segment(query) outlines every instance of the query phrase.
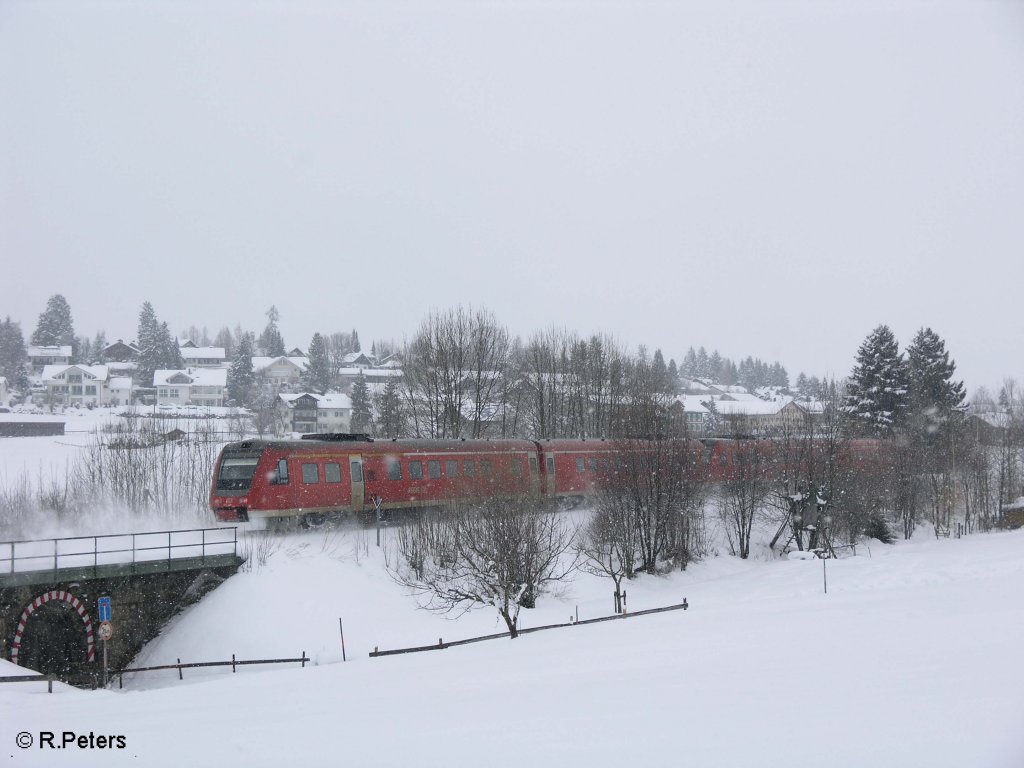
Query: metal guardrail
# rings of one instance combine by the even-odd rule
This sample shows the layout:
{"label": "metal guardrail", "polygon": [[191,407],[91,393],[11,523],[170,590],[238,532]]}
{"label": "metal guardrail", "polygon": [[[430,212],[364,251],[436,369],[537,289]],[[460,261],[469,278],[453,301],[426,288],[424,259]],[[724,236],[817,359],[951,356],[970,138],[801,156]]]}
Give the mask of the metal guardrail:
{"label": "metal guardrail", "polygon": [[236,666],[287,663],[300,663],[303,668],[310,659],[302,650],[300,658],[249,660],[237,660],[234,653],[230,661],[198,662],[182,664],[179,658],[175,664],[123,669],[111,673],[118,675],[119,683],[119,688],[123,688],[123,675],[130,673],[162,670],[177,669],[179,674],[179,680],[183,680],[182,670],[186,668],[198,668],[222,666],[232,666],[232,673],[236,672]]}
{"label": "metal guardrail", "polygon": [[[207,555],[227,554],[226,547],[231,546],[231,554],[237,557],[238,544],[237,527],[216,527],[71,537],[31,540],[0,541],[0,575],[26,572],[57,571],[63,568],[99,567],[104,565],[161,561],[170,562],[177,558],[198,557],[205,561]],[[70,542],[91,542],[92,546],[69,551]],[[100,547],[117,539],[124,540],[125,546]],[[208,532],[215,532],[226,535],[210,540]],[[40,561],[46,562],[34,567],[15,567]],[[150,555],[157,552],[162,553],[158,558]],[[129,552],[131,556],[130,562],[126,556]]]}
{"label": "metal guardrail", "polygon": [[0,683],[15,683],[41,681],[47,681],[48,687],[48,693],[52,693],[53,682],[58,679],[56,675],[51,674],[41,675],[11,676],[0,677]]}

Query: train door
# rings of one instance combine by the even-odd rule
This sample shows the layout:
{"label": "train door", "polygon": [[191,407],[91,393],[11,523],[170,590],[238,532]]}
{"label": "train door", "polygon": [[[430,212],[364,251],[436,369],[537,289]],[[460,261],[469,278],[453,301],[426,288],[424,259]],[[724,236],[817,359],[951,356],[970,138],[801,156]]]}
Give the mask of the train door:
{"label": "train door", "polygon": [[543,456],[545,464],[545,494],[553,498],[556,494],[555,458],[554,452],[545,452]]}
{"label": "train door", "polygon": [[362,511],[364,507],[364,495],[365,489],[364,484],[362,459],[360,455],[350,455],[349,460],[352,489],[352,507],[353,511]]}
{"label": "train door", "polygon": [[539,470],[538,459],[536,455],[532,454],[528,457],[529,473],[528,484],[530,496],[535,498],[540,495],[540,474]]}

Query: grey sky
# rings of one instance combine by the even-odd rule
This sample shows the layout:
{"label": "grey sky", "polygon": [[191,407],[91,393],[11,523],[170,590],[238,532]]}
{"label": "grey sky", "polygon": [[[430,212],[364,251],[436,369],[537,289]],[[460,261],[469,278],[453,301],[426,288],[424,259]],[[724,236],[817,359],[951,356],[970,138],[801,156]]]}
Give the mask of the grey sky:
{"label": "grey sky", "polygon": [[278,306],[285,343],[306,347],[313,332],[358,329],[363,340],[411,335],[428,310],[464,303],[487,306],[517,335],[556,325],[587,333],[606,330],[631,347],[641,342],[679,360],[690,344],[782,361],[791,372],[846,374],[860,342],[878,322],[890,323],[904,346],[918,327],[928,324],[944,337],[970,388],[1024,373],[1020,342],[1024,332],[1024,2],[990,2],[422,3],[0,2],[0,315],[11,314],[30,334],[49,294],[61,292],[70,302],[79,333],[132,338],[140,304],[148,299],[176,333],[187,325],[263,327],[268,306]]}

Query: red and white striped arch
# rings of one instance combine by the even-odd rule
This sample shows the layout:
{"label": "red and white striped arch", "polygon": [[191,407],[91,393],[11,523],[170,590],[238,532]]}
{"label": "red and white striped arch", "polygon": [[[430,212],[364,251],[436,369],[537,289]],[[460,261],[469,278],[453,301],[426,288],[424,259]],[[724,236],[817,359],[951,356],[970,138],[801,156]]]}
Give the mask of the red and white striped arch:
{"label": "red and white striped arch", "polygon": [[14,639],[11,648],[11,661],[17,665],[23,635],[28,619],[38,608],[51,601],[56,601],[65,603],[80,616],[85,626],[86,638],[87,660],[92,663],[95,659],[95,648],[92,621],[85,608],[85,604],[70,592],[63,590],[52,590],[36,597],[24,610],[17,626]]}

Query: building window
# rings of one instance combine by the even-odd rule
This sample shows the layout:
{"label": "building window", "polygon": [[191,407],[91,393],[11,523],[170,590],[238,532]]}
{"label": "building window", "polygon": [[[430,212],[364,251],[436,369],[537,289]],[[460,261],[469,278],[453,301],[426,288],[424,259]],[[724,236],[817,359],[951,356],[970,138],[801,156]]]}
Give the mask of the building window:
{"label": "building window", "polygon": [[303,463],[301,466],[303,483],[310,484],[315,484],[319,482],[318,469],[318,465],[314,463]]}
{"label": "building window", "polygon": [[387,479],[395,481],[402,479],[401,465],[400,462],[397,458],[389,458],[386,459],[386,467]]}
{"label": "building window", "polygon": [[428,463],[428,474],[431,479],[435,479],[440,478],[441,474],[441,468],[440,461],[436,460],[430,460]]}
{"label": "building window", "polygon": [[331,462],[325,464],[325,481],[328,483],[341,483],[341,477],[340,464],[336,463],[329,463]]}
{"label": "building window", "polygon": [[410,461],[409,465],[410,479],[417,480],[423,479],[423,466],[421,461]]}
{"label": "building window", "polygon": [[81,395],[83,389],[81,385],[76,385],[71,387],[71,395]]}
{"label": "building window", "polygon": [[85,394],[95,396],[96,394],[96,385],[86,385],[85,388]]}

